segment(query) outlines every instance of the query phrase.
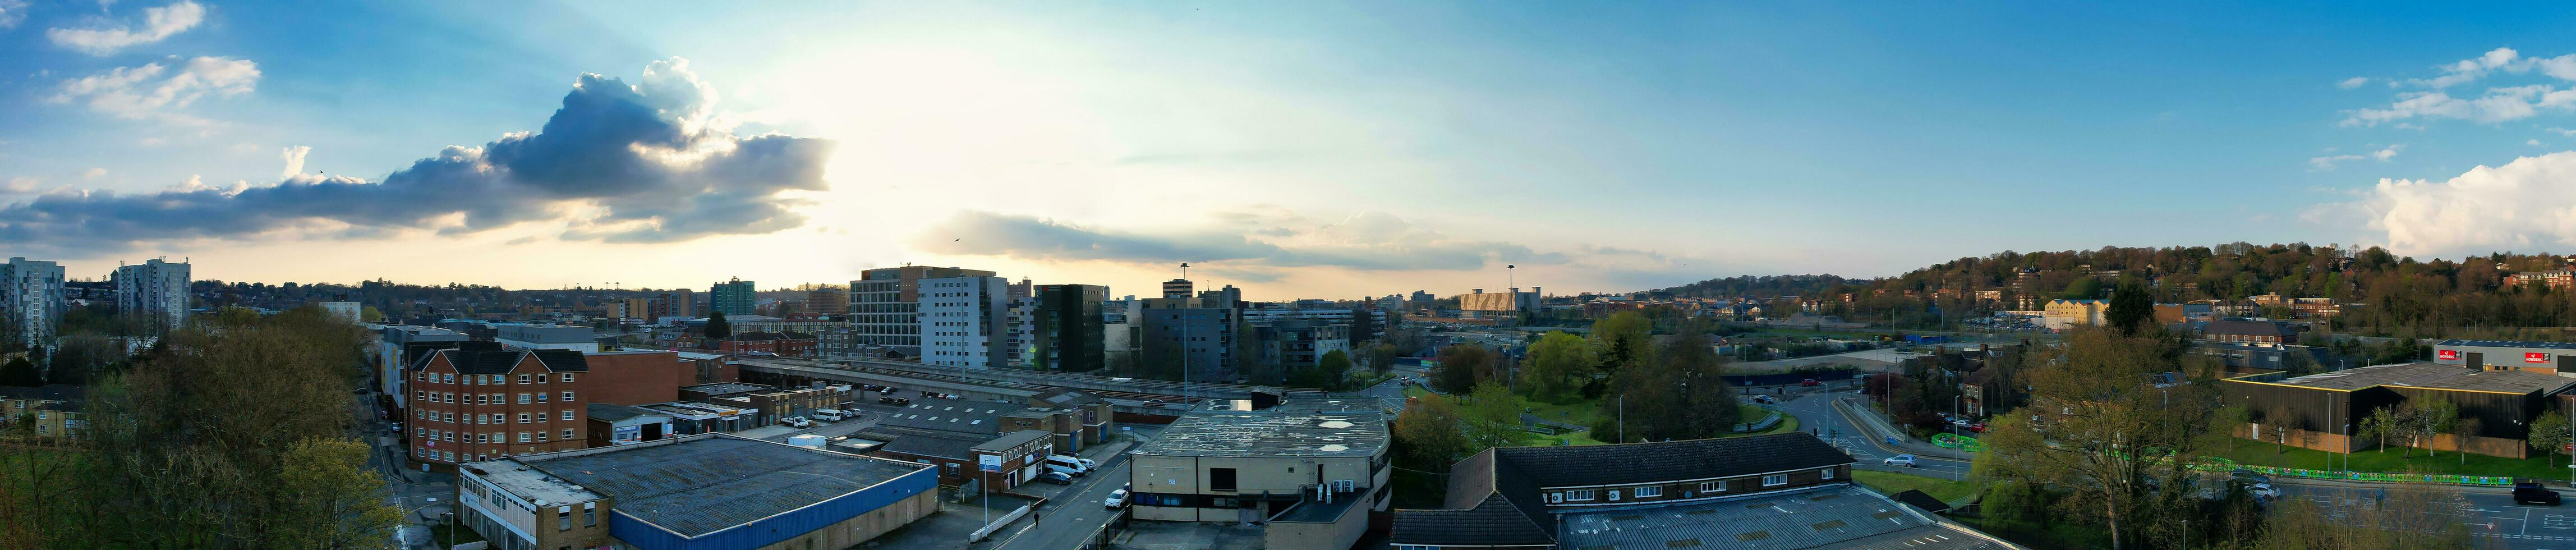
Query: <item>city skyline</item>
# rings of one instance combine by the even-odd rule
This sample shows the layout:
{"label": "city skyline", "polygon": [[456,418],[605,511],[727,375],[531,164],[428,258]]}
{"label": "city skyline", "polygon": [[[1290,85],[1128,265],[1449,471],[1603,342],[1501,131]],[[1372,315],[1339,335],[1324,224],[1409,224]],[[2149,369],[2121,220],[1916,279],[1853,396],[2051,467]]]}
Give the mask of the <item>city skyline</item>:
{"label": "city skyline", "polygon": [[721,9],[655,2],[632,6],[344,7],[327,16],[257,2],[1,3],[0,63],[2,255],[61,262],[72,277],[103,278],[120,261],[187,257],[199,279],[318,282],[694,288],[735,276],[761,281],[844,283],[865,269],[905,264],[961,266],[1047,281],[1143,289],[1191,261],[1203,286],[1239,285],[1257,299],[1505,289],[1509,263],[1520,286],[1570,292],[1646,290],[1723,276],[1822,273],[1871,278],[1991,252],[2255,242],[2374,243],[2415,257],[2576,250],[2576,229],[2552,221],[2576,196],[2558,180],[2575,168],[2576,46],[2561,35],[2567,16],[2379,9],[2356,13],[2206,6],[2175,12],[2067,5],[1992,14],[1939,5],[1882,7],[1641,5],[1594,7],[1412,5],[1144,6],[835,5]]}

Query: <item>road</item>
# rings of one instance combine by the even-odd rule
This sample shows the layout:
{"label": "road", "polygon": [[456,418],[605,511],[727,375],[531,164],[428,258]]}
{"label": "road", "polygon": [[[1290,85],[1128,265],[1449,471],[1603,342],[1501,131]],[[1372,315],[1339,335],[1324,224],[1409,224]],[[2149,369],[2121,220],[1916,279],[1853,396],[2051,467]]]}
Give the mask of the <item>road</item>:
{"label": "road", "polygon": [[[2515,504],[2507,488],[2463,487],[2462,502],[2439,507],[2431,513],[2454,517],[2468,526],[2472,535],[2501,542],[2504,547],[2567,549],[2576,548],[2576,509]],[[2383,497],[2377,485],[2313,483],[2275,478],[2274,485],[2283,491],[2285,499],[2305,499],[2316,505],[2320,512],[2339,520],[2376,509]]]}
{"label": "road", "polygon": [[1031,526],[1018,527],[991,550],[1048,550],[1066,548],[1081,538],[1095,532],[1107,521],[1124,514],[1125,510],[1109,510],[1101,503],[1113,491],[1121,489],[1130,479],[1127,455],[1122,453],[1109,459],[1101,470],[1077,480],[1074,485],[1040,507]]}
{"label": "road", "polygon": [[1950,478],[1965,475],[1969,466],[1967,462],[1917,455],[1919,467],[1884,466],[1881,461],[1889,457],[1911,453],[1888,445],[1884,441],[1867,436],[1869,432],[1857,426],[1857,421],[1831,405],[1833,400],[1852,395],[1846,392],[1832,391],[1797,397],[1775,407],[1799,419],[1799,425],[1860,460],[1855,468],[1899,472],[1930,477]]}

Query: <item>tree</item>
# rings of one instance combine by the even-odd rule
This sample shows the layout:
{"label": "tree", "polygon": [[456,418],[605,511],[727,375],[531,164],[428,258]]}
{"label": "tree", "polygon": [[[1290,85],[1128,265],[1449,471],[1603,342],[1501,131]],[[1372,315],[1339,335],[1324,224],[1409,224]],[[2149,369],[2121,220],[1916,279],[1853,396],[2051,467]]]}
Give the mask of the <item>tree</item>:
{"label": "tree", "polygon": [[[2156,530],[2158,519],[2186,513],[2175,508],[2191,501],[2173,496],[2192,494],[2200,476],[2176,465],[2197,463],[2199,447],[2210,440],[2218,401],[2214,382],[2204,375],[2184,384],[2154,385],[2155,375],[2177,372],[2205,372],[2181,361],[2203,359],[2183,353],[2180,341],[2151,330],[2129,337],[2112,329],[2087,327],[2067,333],[2064,346],[2054,349],[2028,373],[2030,396],[2046,433],[2025,414],[2008,415],[1992,424],[1984,439],[1992,456],[1981,458],[2000,479],[2068,490],[2068,505],[2060,507],[2081,521],[2098,522],[2109,533],[2115,550]],[[2149,478],[2156,479],[2166,498],[2151,496]]]}
{"label": "tree", "polygon": [[2449,549],[2466,550],[2474,547],[2469,528],[2456,518],[2456,504],[2462,497],[2458,491],[2447,487],[2431,485],[2395,484],[2383,488],[2387,496],[2373,507],[2345,508],[2331,518],[2305,499],[2285,499],[2276,504],[2259,537],[2235,546],[2247,550],[2302,550],[2328,548],[2348,550],[2380,550]]}
{"label": "tree", "polygon": [[1567,398],[1578,392],[1583,382],[1593,377],[1588,367],[1595,365],[1591,346],[1580,337],[1561,331],[1550,331],[1528,347],[1529,359],[1521,377],[1537,400],[1551,400]]}
{"label": "tree", "polygon": [[2385,406],[2374,409],[2362,418],[2357,427],[2357,436],[2365,438],[2376,439],[2379,452],[2384,452],[2389,436],[2403,433],[2404,429],[2400,422],[2398,408],[2393,406]]}
{"label": "tree", "polygon": [[2432,446],[2432,441],[2435,436],[2454,431],[2460,419],[2458,406],[2446,399],[2437,397],[2415,403],[2416,415],[2412,426],[2414,434],[2427,449],[2429,456],[2438,456],[2438,451]]}
{"label": "tree", "polygon": [[723,339],[732,335],[732,330],[722,311],[712,311],[704,326],[703,335],[710,339]]}
{"label": "tree", "polygon": [[34,364],[23,355],[10,358],[5,364],[0,364],[0,386],[36,387],[44,385],[42,375]]}
{"label": "tree", "polygon": [[384,313],[373,305],[362,306],[360,316],[360,320],[366,322],[379,322],[385,319]]}
{"label": "tree", "polygon": [[1381,373],[1388,372],[1400,357],[1405,355],[1392,344],[1381,343],[1370,346],[1367,351],[1367,356],[1370,368],[1376,372]]}
{"label": "tree", "polygon": [[1347,354],[1340,350],[1333,350],[1321,357],[1316,365],[1293,370],[1291,385],[1332,391],[1337,390],[1344,386],[1350,370],[1350,362]]}
{"label": "tree", "polygon": [[311,548],[358,548],[379,547],[402,522],[401,511],[377,496],[385,483],[382,476],[368,467],[369,446],[357,440],[342,438],[313,438],[296,443],[283,454],[278,477],[284,502],[277,541],[280,547]]}
{"label": "tree", "polygon": [[1488,379],[1479,383],[1470,395],[1463,414],[1465,432],[1470,452],[1493,447],[1519,445],[1527,433],[1519,428],[1521,409],[1515,395],[1498,381]]}
{"label": "tree", "polygon": [[1596,321],[1591,328],[1589,339],[1593,346],[1599,369],[1613,371],[1629,366],[1641,354],[1645,352],[1652,330],[1652,321],[1640,312],[1631,310],[1618,312]]}
{"label": "tree", "polygon": [[1441,391],[1454,394],[1462,394],[1472,391],[1477,382],[1486,377],[1494,362],[1494,357],[1491,351],[1478,344],[1467,343],[1452,345],[1442,349],[1439,356],[1439,365],[1430,376],[1433,386]]}
{"label": "tree", "polygon": [[[2531,449],[2553,455],[2563,453],[2570,442],[2569,418],[2565,412],[2554,407],[2538,416],[2530,425],[2530,430],[2525,442]],[[2551,467],[2557,467],[2553,456]]]}
{"label": "tree", "polygon": [[1439,395],[1423,395],[1411,398],[1413,402],[1398,416],[1392,428],[1392,437],[1397,455],[1421,470],[1444,472],[1457,461],[1471,452],[1465,429],[1465,421],[1457,404],[1450,397]]}
{"label": "tree", "polygon": [[2115,289],[2111,296],[2110,303],[2104,314],[2104,321],[2125,336],[2134,336],[2143,326],[2154,325],[2154,299],[2151,293],[2138,282],[2125,282]]}

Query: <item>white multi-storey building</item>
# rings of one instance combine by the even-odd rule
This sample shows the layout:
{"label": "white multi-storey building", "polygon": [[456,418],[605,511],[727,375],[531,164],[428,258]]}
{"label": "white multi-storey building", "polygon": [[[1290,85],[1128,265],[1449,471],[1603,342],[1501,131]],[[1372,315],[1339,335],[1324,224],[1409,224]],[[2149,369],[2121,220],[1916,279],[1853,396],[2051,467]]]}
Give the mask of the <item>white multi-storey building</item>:
{"label": "white multi-storey building", "polygon": [[172,263],[156,258],[140,264],[119,266],[111,277],[117,296],[118,312],[143,314],[153,319],[160,330],[167,331],[183,325],[187,314],[191,265],[187,263]]}
{"label": "white multi-storey building", "polygon": [[63,268],[55,262],[28,260],[22,257],[13,257],[5,264],[0,264],[0,312],[6,315],[0,322],[16,329],[25,345],[40,345],[50,342],[65,307],[65,280]]}
{"label": "white multi-storey building", "polygon": [[918,284],[921,344],[921,359],[923,363],[974,368],[990,368],[996,360],[1007,360],[1008,282],[1000,277],[986,276],[921,279]]}

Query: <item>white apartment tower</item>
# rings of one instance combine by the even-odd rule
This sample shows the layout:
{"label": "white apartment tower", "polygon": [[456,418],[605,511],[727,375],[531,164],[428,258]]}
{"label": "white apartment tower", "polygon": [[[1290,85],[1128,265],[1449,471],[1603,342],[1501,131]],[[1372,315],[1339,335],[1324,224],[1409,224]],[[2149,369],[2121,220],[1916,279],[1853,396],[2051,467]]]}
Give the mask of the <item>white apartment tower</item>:
{"label": "white apartment tower", "polygon": [[116,292],[117,308],[120,313],[143,314],[154,320],[157,328],[166,332],[182,325],[188,312],[189,284],[191,280],[191,265],[187,263],[173,263],[158,259],[150,259],[141,264],[121,265],[110,277]]}
{"label": "white apartment tower", "polygon": [[988,369],[997,361],[1007,361],[1009,294],[1007,279],[991,276],[948,277],[918,280],[921,345],[921,361],[928,364]]}
{"label": "white apartment tower", "polygon": [[65,271],[56,262],[28,260],[22,257],[11,257],[6,264],[0,264],[0,316],[0,329],[15,329],[23,344],[34,346],[49,343],[64,311],[65,305]]}

